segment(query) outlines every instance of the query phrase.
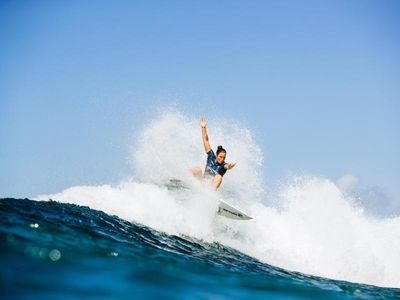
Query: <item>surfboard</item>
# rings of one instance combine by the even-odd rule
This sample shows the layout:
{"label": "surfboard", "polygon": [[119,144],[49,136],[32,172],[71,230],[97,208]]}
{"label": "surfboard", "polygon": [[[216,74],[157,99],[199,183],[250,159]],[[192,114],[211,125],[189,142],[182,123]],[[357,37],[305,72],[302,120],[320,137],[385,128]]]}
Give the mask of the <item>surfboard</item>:
{"label": "surfboard", "polygon": [[217,213],[222,216],[233,219],[238,220],[248,220],[252,219],[252,218],[242,211],[240,209],[236,208],[229,204],[225,201],[221,199],[219,201],[219,205]]}
{"label": "surfboard", "polygon": [[[249,220],[253,218],[249,216],[241,210],[237,208],[236,208],[222,199],[219,199],[219,203],[218,207],[217,214],[224,217],[237,220]],[[171,191],[176,191],[189,190],[190,188],[185,185],[180,179],[170,179],[168,183],[164,185]]]}

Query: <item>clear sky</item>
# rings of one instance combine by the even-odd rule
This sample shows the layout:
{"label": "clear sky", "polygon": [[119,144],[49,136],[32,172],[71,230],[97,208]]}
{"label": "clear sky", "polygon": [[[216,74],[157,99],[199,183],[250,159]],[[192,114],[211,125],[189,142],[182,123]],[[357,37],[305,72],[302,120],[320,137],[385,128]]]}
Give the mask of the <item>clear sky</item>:
{"label": "clear sky", "polygon": [[345,174],[354,174],[367,186],[378,186],[391,198],[400,199],[400,1],[104,1],[61,1],[0,1],[0,197],[31,197],[41,193],[53,193],[74,185],[116,184],[131,173],[128,158],[134,131],[150,118],[157,107],[173,103],[179,109],[192,115],[220,114],[225,117],[237,119],[251,129],[265,156],[265,171],[267,182],[274,182],[286,176],[287,172],[303,172],[335,180]]}

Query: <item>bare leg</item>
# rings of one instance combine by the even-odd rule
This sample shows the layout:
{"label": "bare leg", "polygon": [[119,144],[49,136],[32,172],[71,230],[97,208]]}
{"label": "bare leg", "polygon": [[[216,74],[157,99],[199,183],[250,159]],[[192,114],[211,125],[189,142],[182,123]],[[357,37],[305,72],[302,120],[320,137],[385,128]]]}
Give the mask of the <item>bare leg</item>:
{"label": "bare leg", "polygon": [[203,179],[202,172],[201,168],[199,167],[193,167],[191,170],[193,174],[193,176],[197,178],[198,179],[202,180]]}
{"label": "bare leg", "polygon": [[212,184],[215,189],[218,189],[222,182],[222,176],[218,174],[214,177]]}

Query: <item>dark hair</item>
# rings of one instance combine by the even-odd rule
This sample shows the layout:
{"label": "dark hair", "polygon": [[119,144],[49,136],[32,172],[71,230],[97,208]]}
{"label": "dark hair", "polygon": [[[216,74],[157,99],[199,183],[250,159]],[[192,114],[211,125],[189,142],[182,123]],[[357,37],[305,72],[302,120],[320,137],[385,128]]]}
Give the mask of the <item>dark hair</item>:
{"label": "dark hair", "polygon": [[217,155],[217,157],[220,152],[224,152],[226,155],[226,151],[220,144],[217,148],[216,155]]}

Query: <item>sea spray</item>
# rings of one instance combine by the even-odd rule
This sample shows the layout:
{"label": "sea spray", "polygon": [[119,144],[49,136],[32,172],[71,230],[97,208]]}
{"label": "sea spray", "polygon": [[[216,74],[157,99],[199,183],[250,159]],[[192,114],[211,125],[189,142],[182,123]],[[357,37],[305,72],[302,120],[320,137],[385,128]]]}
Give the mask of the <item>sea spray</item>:
{"label": "sea spray", "polygon": [[362,208],[355,205],[353,199],[344,196],[334,183],[325,178],[297,178],[290,184],[282,188],[279,201],[280,207],[270,207],[259,204],[247,208],[254,218],[253,224],[241,227],[242,234],[248,237],[247,243],[235,243],[232,238],[221,236],[225,244],[233,246],[243,252],[248,253],[267,263],[288,269],[325,277],[384,286],[399,287],[400,283],[399,267],[400,263],[400,218],[377,219],[366,216]]}
{"label": "sea spray", "polygon": [[[73,187],[55,195],[39,195],[37,199],[53,199],[58,201],[89,206],[130,221],[134,221],[170,234],[186,235],[209,242],[218,242],[235,248],[264,262],[290,270],[331,278],[391,287],[400,287],[400,218],[372,218],[365,215],[362,208],[356,205],[351,196],[343,194],[336,184],[327,179],[312,177],[297,178],[282,187],[273,202],[265,196],[262,172],[262,152],[253,139],[250,131],[237,123],[210,119],[208,125],[208,131],[212,148],[221,143],[227,150],[227,161],[236,162],[237,166],[226,174],[221,188],[218,192],[213,191],[206,182],[200,182],[191,176],[190,168],[197,165],[203,167],[205,162],[205,155],[197,120],[176,112],[169,112],[160,115],[143,128],[136,140],[132,157],[134,176],[116,186],[83,186]],[[215,216],[219,196],[246,210],[255,219],[245,222],[235,221]],[[170,190],[165,186],[170,179],[182,179],[188,189]]]}
{"label": "sea spray", "polygon": [[103,211],[111,215],[116,215],[121,218],[139,223],[170,234],[180,234],[199,237],[200,239],[209,240],[212,232],[212,225],[215,212],[217,208],[217,199],[215,194],[206,190],[202,193],[203,197],[194,194],[178,193],[172,193],[164,186],[160,186],[150,183],[139,183],[130,181],[124,182],[116,186],[105,185],[101,186],[78,186],[69,188],[58,194],[50,195],[40,195],[36,198],[41,200],[51,199],[65,203],[71,203],[86,206]]}
{"label": "sea spray", "polygon": [[[192,176],[190,171],[193,166],[205,167],[206,156],[201,136],[201,130],[196,118],[189,118],[178,112],[162,113],[137,135],[132,157],[132,163],[135,174],[134,181],[160,183],[166,182],[172,178],[179,178],[195,186],[197,180]],[[260,148],[254,141],[250,131],[236,122],[210,119],[207,128],[210,144],[215,152],[218,145],[223,145],[227,152],[226,162],[235,162],[236,166],[224,176],[222,193],[229,193],[234,195],[233,199],[239,203],[259,201],[263,195],[262,170],[263,155]]]}

